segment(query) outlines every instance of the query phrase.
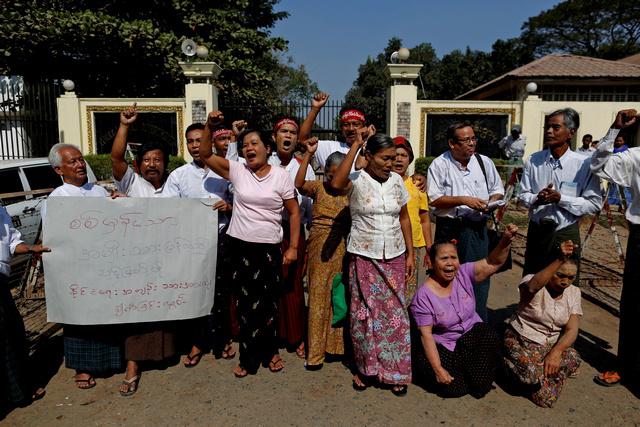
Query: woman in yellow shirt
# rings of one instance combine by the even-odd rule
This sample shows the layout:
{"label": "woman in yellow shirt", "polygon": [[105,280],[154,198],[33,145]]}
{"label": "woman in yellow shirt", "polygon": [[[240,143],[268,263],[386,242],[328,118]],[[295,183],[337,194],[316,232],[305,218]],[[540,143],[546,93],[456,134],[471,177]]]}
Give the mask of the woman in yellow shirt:
{"label": "woman in yellow shirt", "polygon": [[407,280],[407,304],[410,303],[413,296],[418,286],[422,284],[426,278],[426,270],[431,266],[427,252],[432,243],[431,224],[427,196],[425,192],[421,191],[414,185],[412,177],[407,175],[407,169],[414,159],[414,155],[409,141],[405,137],[399,136],[393,139],[396,147],[396,156],[393,170],[402,177],[406,188],[410,196],[410,200],[407,204],[407,209],[411,222],[415,261],[416,268],[413,276]]}

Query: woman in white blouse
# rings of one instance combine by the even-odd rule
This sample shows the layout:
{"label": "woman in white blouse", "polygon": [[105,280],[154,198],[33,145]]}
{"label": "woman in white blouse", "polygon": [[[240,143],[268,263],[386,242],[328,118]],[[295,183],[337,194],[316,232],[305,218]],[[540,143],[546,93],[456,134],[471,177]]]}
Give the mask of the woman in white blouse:
{"label": "woman in white blouse", "polygon": [[576,340],[579,328],[579,319],[582,314],[580,289],[573,285],[577,272],[576,261],[571,258],[575,248],[572,240],[561,243],[559,257],[535,275],[531,274],[525,276],[519,286],[520,300],[516,312],[510,320],[509,327],[505,333],[505,364],[508,370],[520,382],[528,386],[531,400],[539,406],[550,407],[556,402],[566,380],[577,372],[581,362],[579,355],[576,350],[571,347]]}
{"label": "woman in white blouse", "polygon": [[[415,269],[410,219],[406,207],[409,197],[401,176],[392,171],[396,153],[392,139],[388,135],[376,134],[369,138],[362,153],[368,164],[353,181],[349,194],[349,199],[352,223],[346,251],[350,252],[350,329],[356,366],[358,371],[353,380],[353,387],[357,390],[365,390],[368,378],[375,378],[380,382],[389,386],[395,395],[404,395],[411,380],[411,365],[409,320],[405,302],[406,279],[413,274]],[[331,184],[335,190],[347,190],[352,165],[364,144],[362,136],[370,131],[365,128],[358,130],[357,139],[351,146],[346,158],[338,169]]]}

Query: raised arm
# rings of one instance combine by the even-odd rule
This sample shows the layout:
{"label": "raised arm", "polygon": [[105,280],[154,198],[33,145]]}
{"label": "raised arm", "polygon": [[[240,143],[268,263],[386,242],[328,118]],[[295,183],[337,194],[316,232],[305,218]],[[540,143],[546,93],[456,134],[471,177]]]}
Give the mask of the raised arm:
{"label": "raised arm", "polygon": [[510,250],[511,244],[519,228],[514,224],[508,224],[499,243],[487,257],[474,263],[474,282],[478,283],[482,282],[497,272],[507,259]]}
{"label": "raised arm", "polygon": [[309,113],[300,127],[299,136],[298,136],[300,141],[304,141],[310,137],[312,133],[313,125],[322,107],[325,105],[329,98],[328,93],[320,92],[312,97],[312,105]]}
{"label": "raised arm", "polygon": [[209,112],[208,119],[201,139],[200,148],[200,157],[212,170],[223,178],[229,180],[229,160],[226,159],[220,156],[214,155],[212,145],[212,137],[211,139],[212,130],[221,125],[224,119],[223,113],[219,111]]}
{"label": "raised arm", "polygon": [[596,175],[613,183],[626,187],[630,187],[632,178],[639,171],[634,171],[634,163],[629,151],[613,154],[613,143],[620,130],[632,125],[637,122],[640,116],[635,109],[619,111],[615,120],[605,137],[601,139],[597,146],[596,151],[591,158],[590,170]]}
{"label": "raised arm", "polygon": [[345,158],[339,166],[333,179],[331,182],[331,187],[339,191],[343,191],[347,189],[349,185],[349,176],[354,161],[360,149],[364,144],[361,131],[366,129],[364,128],[356,131],[356,139],[351,146]]}
{"label": "raised arm", "polygon": [[566,259],[572,255],[577,246],[572,240],[567,240],[560,244],[560,256],[546,267],[535,274],[522,288],[526,289],[530,295],[535,294],[547,284]]}
{"label": "raised arm", "polygon": [[111,152],[112,174],[117,181],[121,181],[127,170],[128,166],[125,157],[129,126],[137,120],[136,102],[132,107],[125,110],[120,113],[120,122],[118,130],[113,142]]}
{"label": "raised arm", "polygon": [[309,185],[306,179],[306,174],[309,164],[317,149],[318,145],[318,139],[314,137],[310,139],[303,142],[306,147],[306,151],[303,157],[295,178],[294,183],[296,188],[300,193],[304,195],[308,195],[309,191]]}

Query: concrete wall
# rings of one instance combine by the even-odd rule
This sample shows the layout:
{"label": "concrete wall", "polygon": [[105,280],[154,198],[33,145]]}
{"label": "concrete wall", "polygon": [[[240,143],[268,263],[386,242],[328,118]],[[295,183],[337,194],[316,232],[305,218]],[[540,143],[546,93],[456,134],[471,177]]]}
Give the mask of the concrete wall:
{"label": "concrete wall", "polygon": [[[184,133],[186,128],[192,123],[205,121],[208,113],[218,108],[218,93],[214,86],[209,83],[196,82],[185,84],[185,98],[78,98],[74,92],[67,92],[57,99],[59,138],[60,142],[69,143],[79,146],[84,154],[93,154],[97,153],[94,120],[94,112],[119,112],[131,106],[136,101],[138,111],[147,112],[161,112],[172,113],[176,115],[177,128],[176,133],[177,153],[187,161],[192,160],[186,148],[186,143]],[[114,129],[119,125],[115,122]]]}

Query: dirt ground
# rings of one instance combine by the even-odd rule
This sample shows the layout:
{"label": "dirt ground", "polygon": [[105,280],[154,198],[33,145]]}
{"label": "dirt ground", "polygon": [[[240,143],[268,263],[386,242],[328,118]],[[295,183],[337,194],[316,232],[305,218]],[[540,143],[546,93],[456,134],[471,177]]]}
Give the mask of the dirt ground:
{"label": "dirt ground", "polygon": [[[406,397],[395,397],[387,390],[370,388],[361,393],[352,390],[350,372],[339,362],[326,364],[322,370],[315,372],[305,371],[301,360],[292,353],[282,354],[288,366],[281,373],[273,374],[262,368],[256,376],[236,380],[231,371],[238,360],[217,360],[207,355],[197,367],[188,370],[176,362],[169,367],[144,372],[138,393],[128,398],[119,397],[117,390],[122,374],[99,379],[95,389],[82,391],[75,388],[72,380],[73,372],[61,365],[60,338],[53,338],[48,362],[53,368],[45,398],[27,407],[14,410],[0,424],[9,426],[172,425],[335,425],[490,425],[494,426],[533,425],[640,425],[640,400],[623,387],[603,388],[593,383],[592,376],[600,369],[611,365],[617,344],[618,318],[588,302],[583,300],[584,318],[581,323],[581,332],[576,347],[583,356],[584,363],[579,376],[569,381],[557,405],[552,409],[540,409],[523,397],[512,395],[499,386],[482,399],[467,397],[456,399],[442,399],[412,384]],[[489,303],[492,322],[498,326],[510,314],[517,299],[516,285],[522,272],[515,265],[513,270],[496,276],[493,281]]]}

